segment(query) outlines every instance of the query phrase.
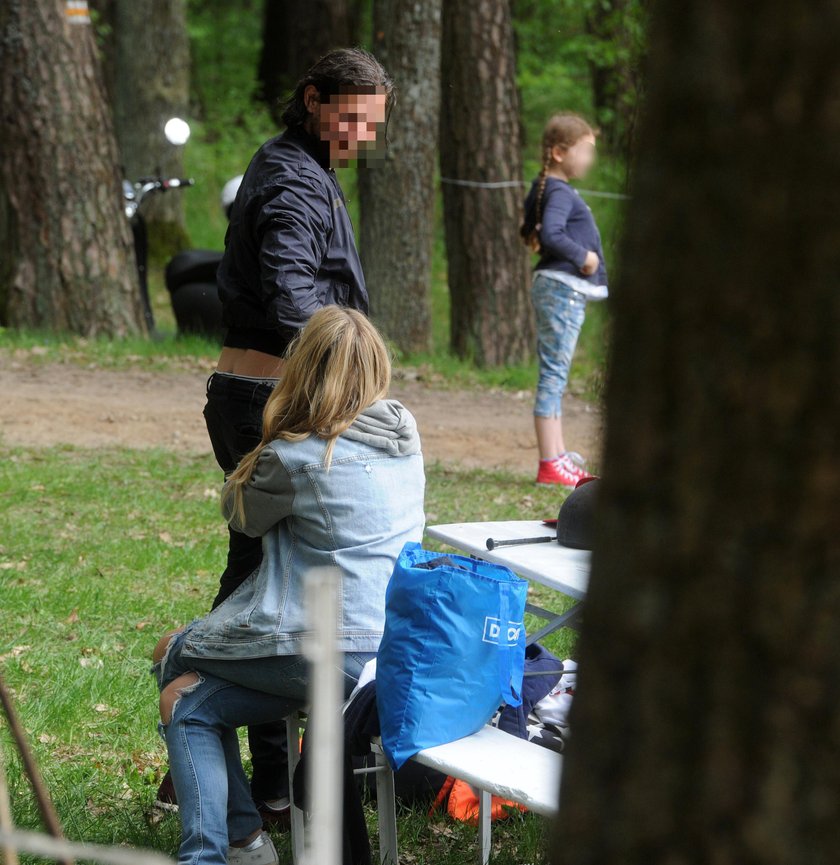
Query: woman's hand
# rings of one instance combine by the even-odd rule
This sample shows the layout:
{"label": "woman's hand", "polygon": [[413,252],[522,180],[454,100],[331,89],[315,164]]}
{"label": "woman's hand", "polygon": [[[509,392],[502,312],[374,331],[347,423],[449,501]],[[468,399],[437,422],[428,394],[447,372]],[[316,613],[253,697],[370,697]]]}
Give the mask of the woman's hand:
{"label": "woman's hand", "polygon": [[586,255],[585,261],[580,271],[586,276],[591,276],[597,272],[600,262],[599,256],[593,251],[588,251]]}

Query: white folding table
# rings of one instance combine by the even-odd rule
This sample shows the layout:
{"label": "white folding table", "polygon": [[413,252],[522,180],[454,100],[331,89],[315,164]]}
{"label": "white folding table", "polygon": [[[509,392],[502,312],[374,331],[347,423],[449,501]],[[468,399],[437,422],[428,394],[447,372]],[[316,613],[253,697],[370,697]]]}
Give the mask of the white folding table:
{"label": "white folding table", "polygon": [[[559,614],[529,603],[526,607],[526,611],[548,621],[545,625],[527,638],[528,644],[538,641],[548,634],[562,627],[577,627],[588,583],[591,555],[589,551],[577,550],[561,546],[554,540],[555,528],[543,525],[542,521],[501,521],[445,524],[427,527],[426,531],[429,536],[471,556],[507,566],[521,577],[571,597],[577,601],[569,610]],[[550,542],[499,547],[492,550],[487,549],[487,538],[498,540],[522,539],[535,537],[552,537]]]}

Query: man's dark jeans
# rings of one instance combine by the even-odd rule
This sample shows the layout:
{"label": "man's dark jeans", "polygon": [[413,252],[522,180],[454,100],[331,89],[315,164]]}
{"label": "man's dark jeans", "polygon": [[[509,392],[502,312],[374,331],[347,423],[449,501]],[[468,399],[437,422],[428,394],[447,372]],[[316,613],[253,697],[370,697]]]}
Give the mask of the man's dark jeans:
{"label": "man's dark jeans", "polygon": [[[215,373],[208,380],[204,415],[209,436],[218,463],[226,475],[233,471],[241,458],[260,443],[262,435],[262,417],[265,404],[272,390],[272,384],[258,380],[247,380]],[[282,798],[288,795],[288,782],[285,725],[280,722],[248,728],[248,735],[253,767],[251,788],[254,799],[261,800]],[[219,591],[213,603],[214,608],[232,593],[260,564],[262,557],[262,538],[252,538],[229,528],[229,544],[226,568],[221,577]]]}

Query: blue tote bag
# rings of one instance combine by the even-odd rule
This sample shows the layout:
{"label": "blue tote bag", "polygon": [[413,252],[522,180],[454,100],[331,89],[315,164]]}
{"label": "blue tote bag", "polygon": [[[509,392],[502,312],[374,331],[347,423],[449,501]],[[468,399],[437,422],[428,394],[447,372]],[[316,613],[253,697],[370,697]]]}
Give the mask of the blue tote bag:
{"label": "blue tote bag", "polygon": [[419,544],[409,543],[402,549],[387,590],[385,628],[377,659],[377,700],[383,749],[392,767],[396,770],[420,750],[471,735],[483,727],[502,703],[520,706],[525,644],[523,620],[528,584],[505,567],[457,555],[446,555],[452,563],[426,568],[417,566],[442,558],[442,554],[422,549]]}

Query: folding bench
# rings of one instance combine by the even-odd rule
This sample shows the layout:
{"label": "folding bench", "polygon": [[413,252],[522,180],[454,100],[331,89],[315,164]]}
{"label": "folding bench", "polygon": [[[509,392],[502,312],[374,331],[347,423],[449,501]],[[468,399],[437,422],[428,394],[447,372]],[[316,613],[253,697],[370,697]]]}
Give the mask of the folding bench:
{"label": "folding bench", "polygon": [[[491,851],[491,797],[495,795],[522,805],[536,813],[550,817],[557,813],[560,780],[562,769],[562,756],[556,752],[492,727],[486,726],[477,733],[453,742],[423,750],[411,758],[420,764],[467,782],[479,790],[479,864],[488,865]],[[380,860],[383,865],[398,865],[396,810],[393,775],[378,740],[373,741],[375,766],[368,771],[376,772]],[[295,863],[299,862],[303,849],[303,813],[292,804],[292,850]],[[290,772],[294,772],[299,750],[299,732],[297,715],[287,719]]]}

